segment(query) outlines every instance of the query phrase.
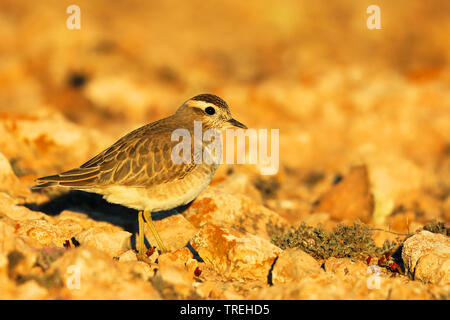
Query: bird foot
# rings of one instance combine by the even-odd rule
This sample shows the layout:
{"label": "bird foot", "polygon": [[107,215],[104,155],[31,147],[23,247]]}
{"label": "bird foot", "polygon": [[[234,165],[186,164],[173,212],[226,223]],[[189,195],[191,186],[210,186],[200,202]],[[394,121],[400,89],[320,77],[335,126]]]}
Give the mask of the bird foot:
{"label": "bird foot", "polygon": [[153,263],[146,254],[138,253],[136,255],[138,261],[141,261],[147,263],[147,264],[152,265]]}

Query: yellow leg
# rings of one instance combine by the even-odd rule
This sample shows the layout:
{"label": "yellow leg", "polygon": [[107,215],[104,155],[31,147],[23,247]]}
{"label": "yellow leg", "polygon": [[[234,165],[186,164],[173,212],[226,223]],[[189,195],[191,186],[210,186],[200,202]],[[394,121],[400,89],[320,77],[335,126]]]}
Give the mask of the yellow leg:
{"label": "yellow leg", "polygon": [[146,210],[144,210],[144,216],[145,220],[148,224],[155,238],[162,253],[168,252],[168,251],[165,247],[162,240],[157,231],[153,223],[151,216],[151,212]]}
{"label": "yellow leg", "polygon": [[139,229],[139,233],[137,241],[137,248],[140,255],[144,255],[146,250],[144,240],[144,225],[143,212],[141,211],[139,211],[138,218]]}

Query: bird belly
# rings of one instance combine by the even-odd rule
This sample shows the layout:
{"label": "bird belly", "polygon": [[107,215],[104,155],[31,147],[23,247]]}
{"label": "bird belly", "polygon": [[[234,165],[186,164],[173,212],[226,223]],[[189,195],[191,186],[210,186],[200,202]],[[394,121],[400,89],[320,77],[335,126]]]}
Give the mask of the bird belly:
{"label": "bird belly", "polygon": [[188,203],[195,199],[209,184],[214,174],[215,170],[211,172],[203,172],[206,170],[196,170],[182,178],[184,179],[171,181],[166,183],[148,187],[116,186],[112,186],[104,187],[99,190],[91,190],[94,192],[102,194],[105,199],[109,202],[119,204],[138,210],[160,211],[169,210]]}

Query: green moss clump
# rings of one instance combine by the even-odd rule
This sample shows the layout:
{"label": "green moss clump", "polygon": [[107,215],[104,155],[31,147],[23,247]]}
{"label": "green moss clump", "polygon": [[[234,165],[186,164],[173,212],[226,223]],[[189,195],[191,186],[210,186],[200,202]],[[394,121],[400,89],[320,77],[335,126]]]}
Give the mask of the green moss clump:
{"label": "green moss clump", "polygon": [[368,256],[375,257],[380,256],[394,249],[397,243],[386,241],[382,247],[377,247],[372,238],[372,234],[370,228],[361,224],[355,223],[351,226],[347,226],[340,224],[331,232],[324,229],[320,226],[316,227],[308,226],[303,223],[299,227],[289,232],[272,237],[272,243],[283,249],[292,248],[299,248],[316,258],[325,260],[331,257],[343,258],[347,257],[357,260],[366,260]]}
{"label": "green moss clump", "polygon": [[424,230],[434,233],[442,234],[448,236],[450,236],[450,228],[446,223],[442,222],[433,222],[424,226],[423,229]]}

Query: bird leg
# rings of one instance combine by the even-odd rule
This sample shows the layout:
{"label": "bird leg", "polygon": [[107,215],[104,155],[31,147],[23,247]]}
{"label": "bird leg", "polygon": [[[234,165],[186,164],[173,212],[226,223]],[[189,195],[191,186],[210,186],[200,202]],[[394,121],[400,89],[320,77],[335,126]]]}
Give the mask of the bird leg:
{"label": "bird leg", "polygon": [[151,211],[144,210],[144,218],[145,220],[148,224],[155,238],[162,253],[168,252],[168,251],[165,247],[162,240],[155,227],[152,220],[151,215]]}
{"label": "bird leg", "polygon": [[144,222],[145,223],[143,216],[143,211],[139,211],[138,217],[139,229],[139,233],[136,238],[136,247],[138,251],[137,258],[140,261],[147,262],[150,266],[153,262],[148,258],[147,253],[147,249],[145,245]]}
{"label": "bird leg", "polygon": [[138,233],[137,244],[136,248],[137,247],[139,255],[145,255],[146,248],[145,245],[144,241],[145,237],[144,232],[144,225],[143,212],[141,211],[139,211],[138,216],[139,234]]}

